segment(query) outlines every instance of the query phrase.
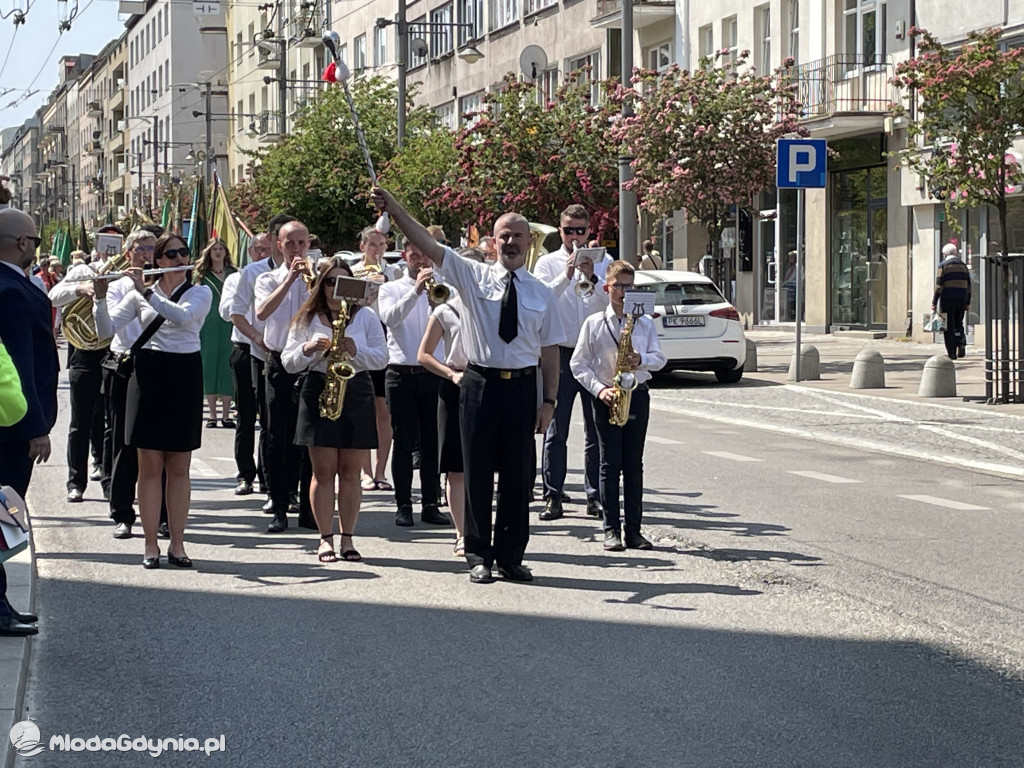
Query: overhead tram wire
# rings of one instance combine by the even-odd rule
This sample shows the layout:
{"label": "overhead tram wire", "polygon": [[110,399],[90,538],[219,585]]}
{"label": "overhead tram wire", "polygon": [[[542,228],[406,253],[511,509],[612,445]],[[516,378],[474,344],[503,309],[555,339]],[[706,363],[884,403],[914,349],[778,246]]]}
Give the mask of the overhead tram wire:
{"label": "overhead tram wire", "polygon": [[11,40],[7,53],[4,58],[2,66],[0,66],[0,76],[1,78],[5,70],[11,55],[17,36],[20,25],[16,25]]}
{"label": "overhead tram wire", "polygon": [[[50,63],[49,59],[56,49],[65,30],[63,27],[58,30],[58,35],[51,49],[43,58],[43,63],[31,82],[27,86],[25,95],[13,102],[11,108],[15,108],[28,98],[32,87],[39,78]],[[80,9],[76,8],[74,18],[76,19],[82,15],[92,4],[96,0],[90,0]],[[69,24],[71,20],[69,17]]]}

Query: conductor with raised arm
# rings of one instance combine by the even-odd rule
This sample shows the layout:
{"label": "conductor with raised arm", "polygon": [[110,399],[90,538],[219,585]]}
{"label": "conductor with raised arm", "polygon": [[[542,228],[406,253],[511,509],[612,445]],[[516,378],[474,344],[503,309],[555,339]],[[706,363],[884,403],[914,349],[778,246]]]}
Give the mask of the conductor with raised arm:
{"label": "conductor with raised arm", "polygon": [[[517,213],[503,213],[493,226],[499,259],[491,265],[461,259],[456,252],[436,241],[386,190],[374,188],[374,204],[388,212],[409,241],[435,264],[437,273],[457,289],[463,301],[463,339],[469,363],[461,381],[460,410],[466,489],[465,551],[472,583],[491,583],[494,563],[503,578],[520,582],[533,581],[532,572],[521,564],[529,538],[528,508],[535,470],[534,433],[543,434],[552,419],[558,387],[559,365],[558,345],[565,337],[558,315],[552,310],[553,292],[525,269],[525,260],[531,240],[528,221]],[[497,503],[492,525],[492,504],[495,471],[498,475]],[[538,387],[538,360],[542,381]]]}

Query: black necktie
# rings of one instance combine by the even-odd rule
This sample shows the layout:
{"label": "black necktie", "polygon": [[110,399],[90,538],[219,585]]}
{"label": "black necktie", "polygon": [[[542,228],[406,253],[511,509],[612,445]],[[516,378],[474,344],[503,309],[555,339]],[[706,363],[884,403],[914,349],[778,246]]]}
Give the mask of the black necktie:
{"label": "black necktie", "polygon": [[517,291],[515,285],[515,273],[509,272],[507,276],[507,282],[502,301],[498,332],[501,339],[507,343],[511,343],[518,336],[518,308]]}

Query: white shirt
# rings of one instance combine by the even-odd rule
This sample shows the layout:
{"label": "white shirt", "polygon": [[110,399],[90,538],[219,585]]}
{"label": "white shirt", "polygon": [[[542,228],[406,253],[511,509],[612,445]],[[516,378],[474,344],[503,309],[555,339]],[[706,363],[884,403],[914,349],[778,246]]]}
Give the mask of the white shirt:
{"label": "white shirt", "polygon": [[456,297],[447,303],[437,306],[433,311],[432,315],[440,325],[445,346],[445,354],[444,363],[453,370],[460,371],[466,368],[468,361],[462,340],[462,331],[461,314],[465,311],[460,299]]}
{"label": "white shirt", "polygon": [[96,321],[97,331],[101,337],[113,336],[110,348],[111,352],[117,355],[127,352],[142,333],[142,324],[138,318],[133,318],[119,328],[114,328],[110,321],[110,315],[126,296],[136,292],[133,281],[126,276],[113,281],[108,288],[106,301],[94,301],[94,317]]}
{"label": "white shirt", "polygon": [[586,298],[578,296],[575,291],[575,285],[579,278],[577,271],[569,278],[566,268],[570,255],[563,247],[557,251],[542,256],[535,266],[532,274],[552,289],[555,296],[555,307],[565,331],[566,340],[561,346],[574,348],[579,336],[579,331],[586,318],[608,306],[609,298],[603,289],[604,281],[595,263],[593,292]]}
{"label": "white shirt", "polygon": [[46,286],[41,277],[37,273],[30,276],[31,282],[35,285],[45,294],[47,294],[47,290]]}
{"label": "white shirt", "polygon": [[54,307],[63,307],[81,297],[77,296],[77,288],[84,283],[80,282],[83,278],[89,279],[95,276],[96,272],[90,264],[81,264],[70,268],[63,279],[52,287],[48,295]]}
{"label": "white shirt", "polygon": [[[248,264],[240,272],[240,276],[229,315],[242,315],[262,337],[264,322],[256,318],[254,293],[256,280],[260,276],[272,270],[275,266],[272,257]],[[266,354],[257,344],[251,344],[251,352],[253,356],[262,361],[266,361]]]}
{"label": "white shirt", "polygon": [[[353,316],[343,335],[354,339],[357,354],[348,361],[355,371],[379,370],[387,364],[388,355],[383,329],[376,314],[361,307]],[[282,363],[287,371],[294,374],[305,370],[326,372],[327,358],[320,352],[308,357],[302,350],[304,344],[319,337],[333,338],[333,329],[318,315],[308,324],[297,322],[291,324],[282,357]]]}
{"label": "white shirt", "polygon": [[[380,285],[377,304],[377,310],[381,320],[388,328],[387,345],[389,354],[388,363],[396,365],[418,366],[417,355],[420,342],[422,340],[431,311],[427,291],[417,294],[414,280],[410,275],[395,281]],[[435,358],[441,359],[435,349]]]}
{"label": "white shirt", "polygon": [[557,312],[550,311],[555,300],[552,291],[523,267],[515,271],[518,302],[518,336],[507,344],[498,334],[502,298],[505,291],[508,271],[499,261],[489,264],[462,259],[452,248],[445,248],[444,264],[435,271],[458,290],[465,310],[462,314],[463,341],[468,361],[482,366],[506,369],[519,369],[538,365],[542,347],[560,344],[566,338]]}
{"label": "white shirt", "polygon": [[[612,386],[616,370],[619,341],[626,318],[618,319],[610,305],[605,312],[588,317],[581,330],[578,342],[570,362],[570,368],[577,381],[596,397],[602,389]],[[641,362],[635,373],[638,385],[651,379],[651,372],[661,369],[666,364],[666,358],[660,347],[654,320],[645,315],[637,318],[634,324],[631,341],[633,349],[640,354]]]}
{"label": "white shirt", "polygon": [[[275,311],[264,321],[263,330],[264,343],[270,351],[281,353],[287,341],[289,326],[303,304],[310,296],[304,280],[297,278],[290,286],[287,293]],[[259,276],[256,280],[254,289],[255,301],[254,307],[258,307],[263,302],[288,278],[290,267],[283,261],[280,266]]]}
{"label": "white shirt", "polygon": [[[234,300],[241,277],[241,273],[237,271],[228,275],[223,284],[218,309],[219,314],[222,319],[230,323]],[[232,322],[231,341],[239,344],[251,345],[249,340]]]}
{"label": "white shirt", "polygon": [[[212,291],[206,286],[191,286],[175,303],[157,285],[153,285],[153,292],[147,301],[136,289],[127,294],[109,313],[109,321],[116,331],[136,318],[144,327],[162,315],[166,320],[143,348],[155,351],[183,354],[200,351],[200,330],[212,304]],[[107,314],[108,306],[96,302],[97,327],[101,315]]]}

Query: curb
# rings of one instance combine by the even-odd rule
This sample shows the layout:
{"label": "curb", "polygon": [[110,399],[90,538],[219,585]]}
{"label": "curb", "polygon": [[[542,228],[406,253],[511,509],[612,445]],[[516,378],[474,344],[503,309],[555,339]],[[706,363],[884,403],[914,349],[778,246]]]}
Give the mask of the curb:
{"label": "curb", "polygon": [[[0,638],[0,730],[0,736],[5,744],[3,755],[3,768],[13,768],[17,753],[9,736],[12,726],[23,718],[25,692],[30,663],[32,638]],[[15,607],[28,612],[33,609],[36,574],[34,559],[34,538],[30,527],[30,540],[28,549],[4,563],[8,579],[8,596]]]}

